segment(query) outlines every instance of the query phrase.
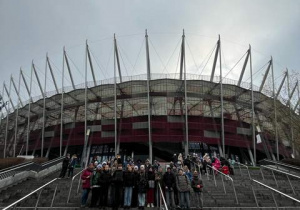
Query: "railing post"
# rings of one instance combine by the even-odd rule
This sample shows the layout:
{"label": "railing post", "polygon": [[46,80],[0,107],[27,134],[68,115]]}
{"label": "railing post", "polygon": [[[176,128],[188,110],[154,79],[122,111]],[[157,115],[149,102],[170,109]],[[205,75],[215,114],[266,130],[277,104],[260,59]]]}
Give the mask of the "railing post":
{"label": "railing post", "polygon": [[79,177],[78,185],[76,193],[78,194],[81,181],[81,177]]}
{"label": "railing post", "polygon": [[259,207],[259,206],[255,192],[252,184],[253,183],[251,179],[250,178],[250,182],[253,194],[257,207]]}
{"label": "railing post", "polygon": [[241,170],[240,163],[238,163],[239,168],[240,172],[241,177],[242,175],[242,171]]}
{"label": "railing post", "polygon": [[56,195],[58,185],[57,183],[55,189],[51,203],[51,206],[49,207],[53,207],[54,200]]}
{"label": "railing post", "polygon": [[234,184],[234,181],[231,179],[234,192],[236,200],[236,204],[239,204],[236,192]]}
{"label": "railing post", "polygon": [[260,171],[263,179],[264,181],[264,176],[262,171],[262,167],[260,167]]}
{"label": "railing post", "polygon": [[278,208],[278,204],[277,203],[273,192],[271,192],[273,198],[276,208],[277,210]]}
{"label": "railing post", "polygon": [[217,187],[216,178],[215,177],[215,173],[213,169],[212,171],[214,179],[215,186]]}
{"label": "railing post", "polygon": [[276,178],[273,170],[271,170],[276,184],[276,185],[278,189],[278,185],[277,180]]}
{"label": "railing post", "polygon": [[35,206],[35,210],[36,210],[38,205],[41,194],[41,193],[43,189],[41,189],[39,193],[37,201]]}
{"label": "railing post", "polygon": [[222,174],[221,176],[222,182],[224,190],[224,193],[227,194],[224,182]]}
{"label": "railing post", "polygon": [[292,185],[288,175],[286,175],[292,190],[294,195],[296,195],[295,191]]}

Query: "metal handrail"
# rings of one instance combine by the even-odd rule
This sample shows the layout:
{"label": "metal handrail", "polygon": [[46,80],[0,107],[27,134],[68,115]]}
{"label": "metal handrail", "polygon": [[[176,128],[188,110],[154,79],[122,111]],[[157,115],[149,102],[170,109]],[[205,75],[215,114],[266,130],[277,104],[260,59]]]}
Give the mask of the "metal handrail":
{"label": "metal handrail", "polygon": [[279,165],[290,168],[297,170],[299,170],[300,172],[300,168],[292,165],[283,163],[277,161],[267,160],[269,159],[265,159],[262,161],[271,162],[269,163],[274,163],[275,165]]}
{"label": "metal handrail", "polygon": [[28,161],[28,162],[18,164],[7,168],[3,168],[5,169],[0,170],[0,174],[14,169],[22,167],[29,165],[33,163],[32,161]]}
{"label": "metal handrail", "polygon": [[[261,167],[271,170],[273,171],[271,172],[275,171],[279,173],[281,173],[286,175],[290,185],[294,195],[295,194],[296,194],[295,190],[288,176],[291,176],[295,178],[300,179],[300,176],[295,175],[287,172],[276,169],[266,166],[264,166],[262,165]],[[277,186],[278,188],[278,185],[276,181]]]}
{"label": "metal handrail", "polygon": [[[52,180],[42,186],[35,190],[25,196],[18,200],[6,207],[1,210],[6,210],[12,207],[14,207],[14,206],[27,198],[38,191],[43,189],[45,187],[57,180],[57,178],[56,178]],[[37,205],[39,203],[36,203],[36,207]],[[38,201],[40,196],[39,194]]]}
{"label": "metal handrail", "polygon": [[268,188],[268,189],[280,194],[290,199],[292,199],[292,200],[297,202],[300,203],[300,200],[299,200],[284,193],[269,186],[256,180],[252,179],[252,181],[257,183],[266,188]]}
{"label": "metal handrail", "polygon": [[166,210],[168,210],[168,209],[164,196],[162,189],[160,185],[160,183],[158,183],[158,184],[160,191],[161,197],[162,199]]}
{"label": "metal handrail", "polygon": [[82,169],[82,170],[72,177],[72,180],[70,186],[69,193],[68,194],[67,203],[69,203],[71,192],[72,187],[73,183],[73,182],[75,178],[76,177],[84,171],[84,169]]}
{"label": "metal handrail", "polygon": [[250,174],[249,167],[246,165],[239,162],[237,163],[239,166],[239,167],[241,175],[242,175],[241,171],[241,167],[240,166],[246,167],[248,172],[249,179],[251,180],[251,175]]}
{"label": "metal handrail", "polygon": [[27,164],[26,164],[13,168],[0,172],[0,175],[4,173],[8,173],[7,172],[15,170],[21,168],[34,164],[32,162]]}
{"label": "metal handrail", "polygon": [[[219,171],[213,167],[209,166],[210,165],[206,165],[215,171],[228,178],[232,183],[233,188],[236,200],[236,203],[239,204],[235,188],[234,184],[234,180],[228,175],[224,174],[223,172]],[[225,189],[225,186],[222,178],[223,185]],[[215,180],[215,176],[214,174],[214,178]],[[216,179],[215,182],[216,184]]]}

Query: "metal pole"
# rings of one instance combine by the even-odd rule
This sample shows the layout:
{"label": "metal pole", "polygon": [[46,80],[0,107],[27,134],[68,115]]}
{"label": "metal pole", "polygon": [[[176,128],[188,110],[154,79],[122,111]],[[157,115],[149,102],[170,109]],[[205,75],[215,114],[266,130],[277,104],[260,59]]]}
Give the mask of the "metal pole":
{"label": "metal pole", "polygon": [[222,144],[222,151],[224,159],[226,157],[225,146],[225,139],[224,122],[224,109],[223,92],[223,86],[222,69],[221,51],[221,47],[220,34],[219,37],[219,55],[220,71],[220,84],[221,100],[221,128]]}
{"label": "metal pole", "polygon": [[16,144],[17,140],[18,126],[18,122],[19,108],[21,104],[20,94],[20,90],[21,76],[21,72],[19,75],[19,81],[17,94],[18,96],[18,101],[16,113],[15,132],[14,148],[14,153],[13,157],[17,156],[16,155]]}
{"label": "metal pole", "polygon": [[26,155],[28,155],[29,144],[30,132],[30,119],[31,105],[32,101],[33,103],[31,95],[32,93],[32,82],[33,72],[33,68],[31,65],[31,69],[30,84],[29,93],[29,97],[30,101],[29,99],[28,114],[28,121],[27,132],[26,147]]}
{"label": "metal pole", "polygon": [[[61,100],[61,109],[60,130],[60,157],[62,156],[62,150],[63,134],[63,121],[64,105],[64,79],[65,63],[65,57],[63,54],[63,58],[62,73],[62,83]],[[65,52],[65,47],[63,51]]]}
{"label": "metal pole", "polygon": [[[117,83],[116,78],[116,54],[114,51],[114,121],[115,137],[115,156],[116,156],[118,152],[117,149],[117,109],[116,111],[117,107],[117,88],[116,81]],[[115,33],[114,36],[114,46],[116,45],[115,40]]]}
{"label": "metal pole", "polygon": [[152,142],[151,125],[151,118],[152,110],[150,98],[150,82],[151,78],[150,65],[150,58],[149,51],[148,38],[147,29],[145,33],[146,45],[146,53],[147,71],[147,90],[148,108],[148,133],[149,151],[149,159],[151,164],[153,160],[152,147]]}
{"label": "metal pole", "polygon": [[251,108],[252,124],[252,136],[253,146],[254,162],[254,167],[256,164],[256,148],[255,131],[255,123],[254,125],[255,119],[255,111],[254,102],[253,85],[253,79],[252,62],[252,56],[251,45],[249,45],[250,57],[250,67],[251,83]]}
{"label": "metal pole", "polygon": [[184,88],[185,108],[185,140],[186,138],[185,147],[185,151],[186,157],[189,153],[189,138],[188,121],[188,109],[187,102],[188,104],[187,89],[186,72],[186,67],[185,50],[185,35],[183,30],[182,43],[182,51],[184,66]]}
{"label": "metal pole", "polygon": [[[10,106],[10,102],[8,105],[6,120],[6,130],[5,135],[4,150],[4,158],[6,158],[6,152],[8,133],[8,126],[9,120]],[[11,92],[11,79],[10,81],[9,88],[9,92],[8,97],[11,102],[11,96],[10,98]],[[5,84],[4,85],[5,87]]]}
{"label": "metal pole", "polygon": [[295,155],[295,147],[294,143],[293,128],[292,117],[291,104],[291,100],[290,96],[291,98],[290,87],[290,82],[288,68],[287,71],[287,79],[288,93],[289,101],[288,106],[289,106],[290,122],[290,128],[291,136],[292,150],[294,157]]}
{"label": "metal pole", "polygon": [[44,153],[43,155],[44,144],[45,134],[46,118],[45,120],[46,116],[46,88],[47,82],[46,84],[47,78],[47,61],[48,53],[46,56],[45,74],[44,88],[43,101],[43,122],[42,133],[41,150],[41,157],[43,157]]}
{"label": "metal pole", "polygon": [[273,96],[274,115],[275,121],[274,119],[275,129],[275,135],[276,145],[277,161],[279,161],[279,141],[278,137],[277,120],[277,111],[276,100],[275,85],[274,72],[273,65],[273,61],[272,57],[271,57],[272,79]]}
{"label": "metal pole", "polygon": [[[84,122],[84,146],[82,154],[83,154],[82,159],[85,158],[87,146],[88,137],[87,134],[87,104],[88,106],[87,101],[87,90],[88,86],[87,81],[87,46],[86,44],[85,59],[85,107],[84,114],[85,112],[84,117],[85,115]],[[86,158],[85,163],[86,164],[88,160]],[[86,42],[87,44],[87,39]]]}

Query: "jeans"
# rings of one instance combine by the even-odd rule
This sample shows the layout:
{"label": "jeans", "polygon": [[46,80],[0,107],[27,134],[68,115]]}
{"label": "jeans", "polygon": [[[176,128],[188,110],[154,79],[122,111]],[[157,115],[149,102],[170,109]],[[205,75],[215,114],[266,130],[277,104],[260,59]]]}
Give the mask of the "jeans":
{"label": "jeans", "polygon": [[86,205],[86,204],[90,190],[91,189],[83,189],[82,193],[81,204],[82,205]]}
{"label": "jeans", "polygon": [[179,192],[180,196],[180,204],[181,208],[185,208],[190,209],[190,192],[188,191],[184,192]]}
{"label": "jeans", "polygon": [[[168,188],[165,192],[166,194],[166,202],[168,207],[172,207],[175,208],[175,202],[174,195],[174,191],[169,191]],[[171,197],[171,202],[170,200]]]}
{"label": "jeans", "polygon": [[202,196],[201,192],[195,192],[195,194],[197,202],[197,208],[203,208],[203,205]]}
{"label": "jeans", "polygon": [[73,168],[69,168],[68,171],[68,177],[71,177],[72,179],[73,175],[74,168],[72,167]]}
{"label": "jeans", "polygon": [[138,195],[139,207],[144,207],[145,205],[145,201],[146,193],[138,193]]}
{"label": "jeans", "polygon": [[124,198],[124,206],[129,206],[127,207],[131,206],[132,192],[133,188],[131,187],[125,187]]}

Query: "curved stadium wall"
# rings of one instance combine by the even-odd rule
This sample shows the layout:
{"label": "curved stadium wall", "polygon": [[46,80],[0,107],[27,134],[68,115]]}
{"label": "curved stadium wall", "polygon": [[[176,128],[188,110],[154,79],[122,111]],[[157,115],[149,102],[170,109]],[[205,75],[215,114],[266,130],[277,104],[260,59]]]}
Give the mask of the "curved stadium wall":
{"label": "curved stadium wall", "polygon": [[[6,156],[13,156],[15,146],[15,154],[25,154],[28,139],[28,154],[40,155],[43,141],[43,156],[55,156],[59,155],[61,135],[61,119],[63,123],[62,130],[62,151],[70,151],[74,153],[81,153],[84,143],[85,135],[85,96],[87,100],[86,114],[87,126],[90,132],[87,144],[95,146],[91,153],[104,153],[108,156],[113,155],[115,146],[115,104],[117,115],[117,142],[120,142],[120,151],[125,155],[130,155],[134,152],[137,155],[147,154],[149,137],[148,126],[147,74],[129,77],[124,77],[121,83],[117,77],[116,95],[117,104],[114,97],[115,90],[114,79],[101,81],[88,83],[87,93],[85,93],[85,84],[77,85],[75,89],[70,87],[64,88],[63,101],[62,100],[62,92],[47,92],[45,100],[45,104],[42,96],[34,98],[32,102],[28,101],[18,111],[18,124],[16,133],[16,110],[12,112],[1,120],[1,137],[2,143],[6,148]],[[215,151],[219,153],[222,145],[221,134],[221,109],[219,76],[210,82],[210,76],[204,76],[187,74],[187,118],[185,118],[185,99],[184,80],[180,80],[178,74],[151,74],[150,87],[150,105],[151,138],[153,145],[153,157],[167,160],[170,155],[184,151],[186,124],[188,129],[189,152],[201,153]],[[250,84],[246,83],[237,86],[237,81],[224,78],[223,83],[224,117],[224,128],[225,150],[227,155],[237,154],[244,159],[249,159],[253,150],[251,103],[251,95]],[[264,90],[260,93],[258,88],[254,86],[255,126],[255,135],[261,135],[261,142],[256,142],[257,159],[276,156],[276,144],[274,124],[274,100],[271,93]],[[290,133],[291,127],[293,131],[293,139],[299,139],[300,116],[295,113],[290,114],[290,109],[279,100],[276,100],[280,157],[290,157],[293,152]],[[28,136],[28,112],[30,104],[30,130]],[[42,129],[44,125],[43,116],[44,107],[46,116],[44,134]],[[98,144],[103,146],[100,151],[95,151]]]}

